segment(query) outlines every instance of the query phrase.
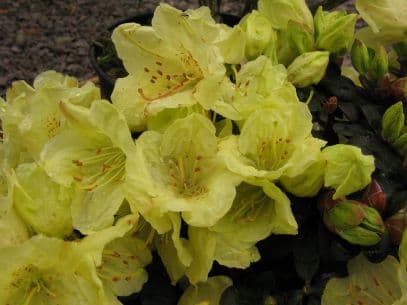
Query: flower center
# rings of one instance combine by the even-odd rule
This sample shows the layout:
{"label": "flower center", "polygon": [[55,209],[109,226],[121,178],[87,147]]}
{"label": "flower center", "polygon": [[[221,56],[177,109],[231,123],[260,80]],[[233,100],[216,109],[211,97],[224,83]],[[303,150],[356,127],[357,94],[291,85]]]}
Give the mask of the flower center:
{"label": "flower center", "polygon": [[81,188],[88,191],[92,191],[105,185],[112,182],[120,182],[124,176],[126,156],[118,147],[104,147],[103,148],[99,148],[91,153],[88,157],[81,159],[71,160],[80,170],[80,174],[74,176],[74,180],[80,184]]}
{"label": "flower center", "polygon": [[249,155],[247,156],[255,161],[256,165],[259,169],[268,170],[275,170],[281,167],[289,158],[291,154],[292,149],[290,149],[291,143],[291,139],[281,137],[276,139],[262,139],[257,142],[257,154],[253,156]]}
{"label": "flower center", "polygon": [[182,90],[188,86],[203,78],[203,73],[197,61],[192,56],[189,51],[185,50],[178,54],[182,67],[183,73],[171,73],[164,63],[160,61],[155,62],[156,67],[144,67],[144,76],[149,79],[148,86],[138,88],[137,90],[140,95],[148,104],[158,100],[168,97]]}
{"label": "flower center", "polygon": [[203,169],[203,157],[199,155],[195,157],[191,157],[188,155],[184,155],[186,156],[175,158],[171,158],[167,161],[170,179],[170,184],[181,194],[187,197],[197,196],[205,192],[206,192],[206,188],[200,184],[200,176]]}
{"label": "flower center", "polygon": [[[233,220],[237,221],[242,220],[245,222],[251,222],[255,221],[258,216],[260,211],[261,211],[261,207],[268,203],[269,197],[262,191],[256,187],[252,186],[248,186],[243,190],[243,194],[241,197],[237,194],[237,199],[230,210],[230,214]],[[246,192],[246,190],[250,190],[250,192]],[[242,188],[239,189],[242,190]]]}

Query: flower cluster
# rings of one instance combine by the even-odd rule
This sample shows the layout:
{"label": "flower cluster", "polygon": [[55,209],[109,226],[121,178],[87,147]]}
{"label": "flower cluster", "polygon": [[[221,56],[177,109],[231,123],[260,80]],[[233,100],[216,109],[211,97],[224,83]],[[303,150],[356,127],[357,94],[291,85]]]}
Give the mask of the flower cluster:
{"label": "flower cluster", "polygon": [[[261,256],[256,244],[274,234],[298,235],[298,224],[291,207],[291,198],[307,198],[316,205],[316,196],[328,189],[330,197],[320,207],[323,220],[328,229],[353,244],[371,246],[380,240],[385,228],[379,212],[368,204],[345,198],[369,186],[375,167],[374,156],[362,153],[360,148],[343,142],[331,143],[315,136],[316,127],[308,104],[297,96],[297,89],[319,83],[326,73],[329,61],[342,55],[352,46],[357,15],[319,9],[313,17],[304,1],[260,0],[258,9],[247,15],[234,27],[216,23],[206,7],[183,12],[163,3],[155,11],[151,26],[129,23],[118,26],[113,32],[112,39],[129,75],[117,80],[110,102],[101,98],[99,89],[89,82],[81,87],[76,79],[51,71],[39,74],[32,86],[23,81],[13,83],[4,100],[0,98],[0,117],[2,125],[0,188],[0,304],[108,305],[121,304],[118,298],[140,292],[148,277],[145,267],[152,261],[152,252],[159,254],[173,285],[186,278],[190,284],[179,301],[179,305],[202,304],[218,305],[222,294],[233,282],[226,276],[207,277],[215,262],[226,267],[243,269],[260,260]],[[362,273],[380,273],[378,294],[385,304],[405,304],[405,266],[390,257],[375,269],[360,257],[349,264],[350,278],[330,281],[322,300],[323,304],[348,304],[365,284]],[[383,133],[401,155],[406,153],[404,116],[400,102],[387,111],[383,119]],[[370,82],[388,73],[379,57],[370,52],[366,57],[360,41],[352,50],[356,68]],[[400,23],[395,29],[378,19],[376,9],[363,0],[357,1],[359,11],[371,26],[372,35],[391,32],[391,43],[401,42],[396,36],[407,29]],[[365,285],[369,291],[361,300],[371,305],[373,281]],[[407,260],[405,245],[399,256]],[[394,10],[386,10],[386,14],[400,14]]]}

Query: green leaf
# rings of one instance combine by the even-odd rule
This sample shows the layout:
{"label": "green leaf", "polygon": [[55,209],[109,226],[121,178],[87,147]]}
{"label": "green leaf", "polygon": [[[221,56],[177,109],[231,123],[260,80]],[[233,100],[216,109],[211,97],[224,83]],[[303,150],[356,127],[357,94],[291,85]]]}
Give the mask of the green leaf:
{"label": "green leaf", "polygon": [[382,136],[387,140],[391,142],[395,142],[399,138],[401,131],[405,125],[405,119],[403,109],[403,103],[400,101],[387,109],[383,116],[382,121]]}

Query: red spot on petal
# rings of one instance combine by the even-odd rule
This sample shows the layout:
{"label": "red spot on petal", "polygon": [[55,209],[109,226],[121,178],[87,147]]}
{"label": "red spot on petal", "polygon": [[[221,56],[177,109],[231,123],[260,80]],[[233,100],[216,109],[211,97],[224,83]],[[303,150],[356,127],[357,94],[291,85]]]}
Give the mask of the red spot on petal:
{"label": "red spot on petal", "polygon": [[120,280],[120,278],[116,276],[115,275],[112,279],[112,281],[116,282]]}

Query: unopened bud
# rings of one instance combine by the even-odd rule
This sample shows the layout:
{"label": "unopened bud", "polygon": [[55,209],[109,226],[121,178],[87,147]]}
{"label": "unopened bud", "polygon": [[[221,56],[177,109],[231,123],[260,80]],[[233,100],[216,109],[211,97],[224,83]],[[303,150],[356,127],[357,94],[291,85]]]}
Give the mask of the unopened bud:
{"label": "unopened bud", "polygon": [[352,64],[354,67],[360,74],[365,75],[369,71],[370,61],[370,55],[367,46],[362,42],[356,39],[353,44],[352,48],[351,53]]}
{"label": "unopened bud", "polygon": [[305,87],[310,85],[319,83],[325,74],[328,65],[329,59],[329,52],[325,51],[316,51],[304,53],[296,58],[290,65],[287,70],[288,74],[288,80],[293,83],[297,87]]}
{"label": "unopened bud", "polygon": [[330,210],[325,212],[323,219],[328,228],[332,231],[337,232],[355,227],[362,223],[364,219],[364,209],[360,203],[356,201],[348,200],[340,203]]}
{"label": "unopened bud", "polygon": [[381,241],[382,235],[383,234],[376,233],[362,227],[354,227],[354,228],[338,232],[338,235],[350,243],[363,246],[371,246],[376,244]]}
{"label": "unopened bud", "polygon": [[363,208],[364,212],[364,218],[361,224],[361,227],[377,233],[381,235],[385,232],[385,227],[382,219],[380,214],[376,209],[369,207],[365,207]]}
{"label": "unopened bud", "polygon": [[255,10],[249,14],[244,17],[239,24],[242,29],[246,34],[246,47],[245,52],[246,58],[250,60],[254,59],[263,54],[265,50],[270,43],[274,44],[276,40],[276,34],[273,29],[269,20],[266,16],[259,12]]}
{"label": "unopened bud", "polygon": [[396,99],[407,101],[407,77],[402,77],[404,78],[400,78],[392,82],[390,86],[391,88],[391,93]]}
{"label": "unopened bud", "polygon": [[386,219],[385,224],[386,227],[394,244],[399,245],[402,239],[403,233],[404,231],[407,227],[407,208],[402,208],[404,209],[399,210],[396,214]]}
{"label": "unopened bud", "polygon": [[326,50],[332,53],[339,53],[347,50],[352,42],[354,34],[354,30],[357,18],[357,14],[348,14],[345,12],[336,11],[332,12],[324,12],[321,6],[319,7],[314,17],[315,30],[316,36],[316,43],[318,49]]}
{"label": "unopened bud", "polygon": [[365,191],[362,198],[362,203],[363,203],[375,209],[381,213],[385,210],[386,206],[386,196],[381,186],[380,185],[376,180],[372,180],[372,181],[368,186]]}
{"label": "unopened bud", "polygon": [[385,228],[379,212],[373,208],[364,205],[357,201],[351,200],[347,200],[337,204],[335,207],[323,213],[323,222],[330,231],[340,236],[344,239],[353,244],[368,246],[374,245],[379,242],[384,232]]}
{"label": "unopened bud", "polygon": [[370,67],[370,71],[369,71],[373,79],[379,79],[383,77],[387,72],[388,74],[389,62],[388,55],[386,49],[382,46],[380,46],[375,52],[375,54],[371,62]]}
{"label": "unopened bud", "polygon": [[303,24],[300,24],[294,21],[289,21],[287,28],[287,35],[288,43],[293,52],[298,56],[302,54],[313,50],[314,46],[314,37],[311,29],[307,29]]}

